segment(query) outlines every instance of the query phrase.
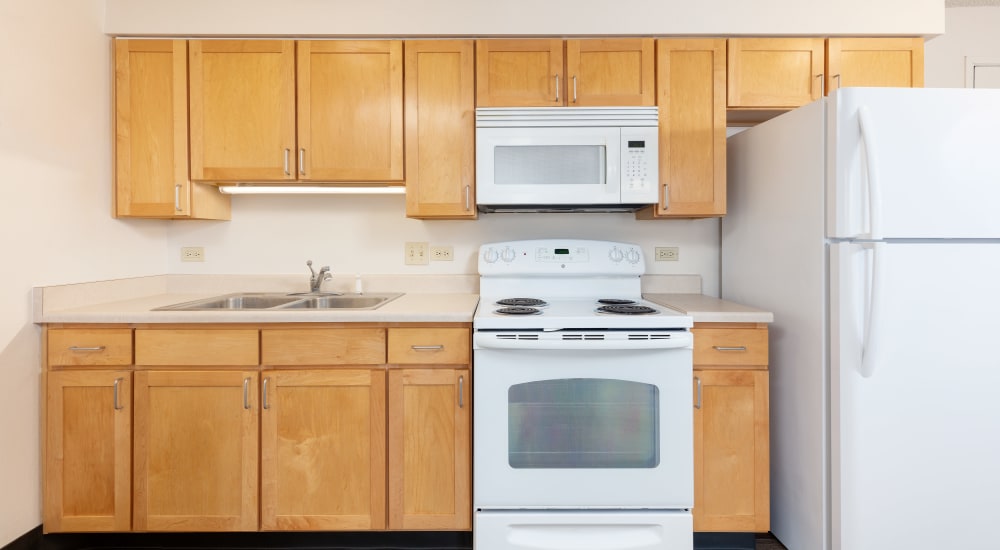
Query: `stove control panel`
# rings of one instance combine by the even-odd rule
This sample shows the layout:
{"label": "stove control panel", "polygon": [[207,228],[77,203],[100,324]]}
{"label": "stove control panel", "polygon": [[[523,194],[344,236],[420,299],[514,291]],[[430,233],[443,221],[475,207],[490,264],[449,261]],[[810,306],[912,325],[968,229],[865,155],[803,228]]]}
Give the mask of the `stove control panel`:
{"label": "stove control panel", "polygon": [[513,241],[486,244],[481,246],[479,258],[479,271],[481,275],[536,275],[555,274],[600,275],[640,275],[644,273],[644,258],[640,247],[634,244],[613,242],[572,239],[541,239],[537,240]]}

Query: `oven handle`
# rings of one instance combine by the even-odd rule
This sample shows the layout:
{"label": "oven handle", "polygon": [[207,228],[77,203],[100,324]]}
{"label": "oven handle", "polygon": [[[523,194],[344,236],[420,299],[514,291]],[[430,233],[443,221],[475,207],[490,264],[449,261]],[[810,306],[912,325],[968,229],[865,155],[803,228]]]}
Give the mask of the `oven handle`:
{"label": "oven handle", "polygon": [[[546,337],[538,333],[510,333],[476,332],[474,338],[474,346],[480,349],[543,350],[643,350],[689,349],[693,347],[693,336],[688,332],[674,332],[668,338],[632,339],[562,339],[570,335]],[[542,333],[549,336],[553,333]]]}

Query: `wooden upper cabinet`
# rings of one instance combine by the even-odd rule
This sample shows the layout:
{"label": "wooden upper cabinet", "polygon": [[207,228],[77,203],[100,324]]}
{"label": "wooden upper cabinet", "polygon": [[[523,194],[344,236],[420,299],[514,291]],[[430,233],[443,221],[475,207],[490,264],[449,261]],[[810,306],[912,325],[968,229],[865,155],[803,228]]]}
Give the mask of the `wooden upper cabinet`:
{"label": "wooden upper cabinet", "polygon": [[924,42],[922,38],[831,38],[827,40],[826,70],[827,94],[841,87],[859,86],[874,87],[924,87]]}
{"label": "wooden upper cabinet", "polygon": [[590,39],[565,41],[554,39],[489,39],[476,41],[477,107],[570,106],[655,106],[654,40],[650,38],[622,39]]}
{"label": "wooden upper cabinet", "polygon": [[45,387],[44,503],[43,510],[45,532],[128,531],[131,526],[131,460],[132,426],[131,371],[68,370],[47,373]]}
{"label": "wooden upper cabinet", "polygon": [[115,173],[115,217],[230,219],[230,200],[211,186],[190,182],[188,175],[188,45],[184,40],[121,40],[114,41],[115,81],[114,85]]}
{"label": "wooden upper cabinet", "polygon": [[312,370],[272,370],[263,372],[261,418],[261,530],[355,530],[384,529],[386,525],[386,432],[385,373],[382,368],[333,368]]}
{"label": "wooden upper cabinet", "polygon": [[408,217],[474,219],[477,215],[475,204],[475,79],[473,40],[439,41],[406,41],[405,47],[406,159],[406,212]]}
{"label": "wooden upper cabinet", "polygon": [[788,109],[800,106],[820,98],[822,94],[824,67],[824,40],[820,38],[733,38],[728,41],[728,108],[753,108]]}
{"label": "wooden upper cabinet", "polygon": [[566,104],[570,106],[656,106],[654,38],[601,39],[566,40]]}
{"label": "wooden upper cabinet", "polygon": [[299,180],[337,181],[402,181],[403,174],[403,42],[398,40],[311,40],[297,42],[297,92],[298,148],[296,162]]}
{"label": "wooden upper cabinet", "polygon": [[711,217],[724,215],[726,210],[726,41],[722,39],[662,39],[657,41],[657,91],[659,110],[659,159],[660,199],[658,205],[640,212],[639,218],[688,217]]}
{"label": "wooden upper cabinet", "polygon": [[287,40],[191,40],[189,44],[190,70],[190,120],[191,178],[197,180],[220,181],[275,181],[295,179],[295,74],[294,42]]}

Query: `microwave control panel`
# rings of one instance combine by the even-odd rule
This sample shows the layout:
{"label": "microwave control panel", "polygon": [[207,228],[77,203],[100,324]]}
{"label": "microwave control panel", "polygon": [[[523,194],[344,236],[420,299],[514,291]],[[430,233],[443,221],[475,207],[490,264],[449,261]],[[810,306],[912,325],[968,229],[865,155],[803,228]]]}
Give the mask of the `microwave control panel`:
{"label": "microwave control panel", "polygon": [[655,128],[627,128],[622,128],[621,145],[621,190],[622,202],[649,203],[657,203],[658,161],[658,142]]}

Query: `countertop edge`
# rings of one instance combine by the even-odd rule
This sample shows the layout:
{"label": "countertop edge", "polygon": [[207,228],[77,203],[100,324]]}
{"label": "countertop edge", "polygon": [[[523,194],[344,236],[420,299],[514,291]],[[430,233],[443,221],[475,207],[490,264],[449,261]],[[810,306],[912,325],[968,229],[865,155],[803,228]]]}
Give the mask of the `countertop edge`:
{"label": "countertop edge", "polygon": [[668,293],[646,293],[642,296],[647,300],[690,316],[695,323],[771,323],[775,320],[772,312],[757,309],[734,302],[700,294]]}

